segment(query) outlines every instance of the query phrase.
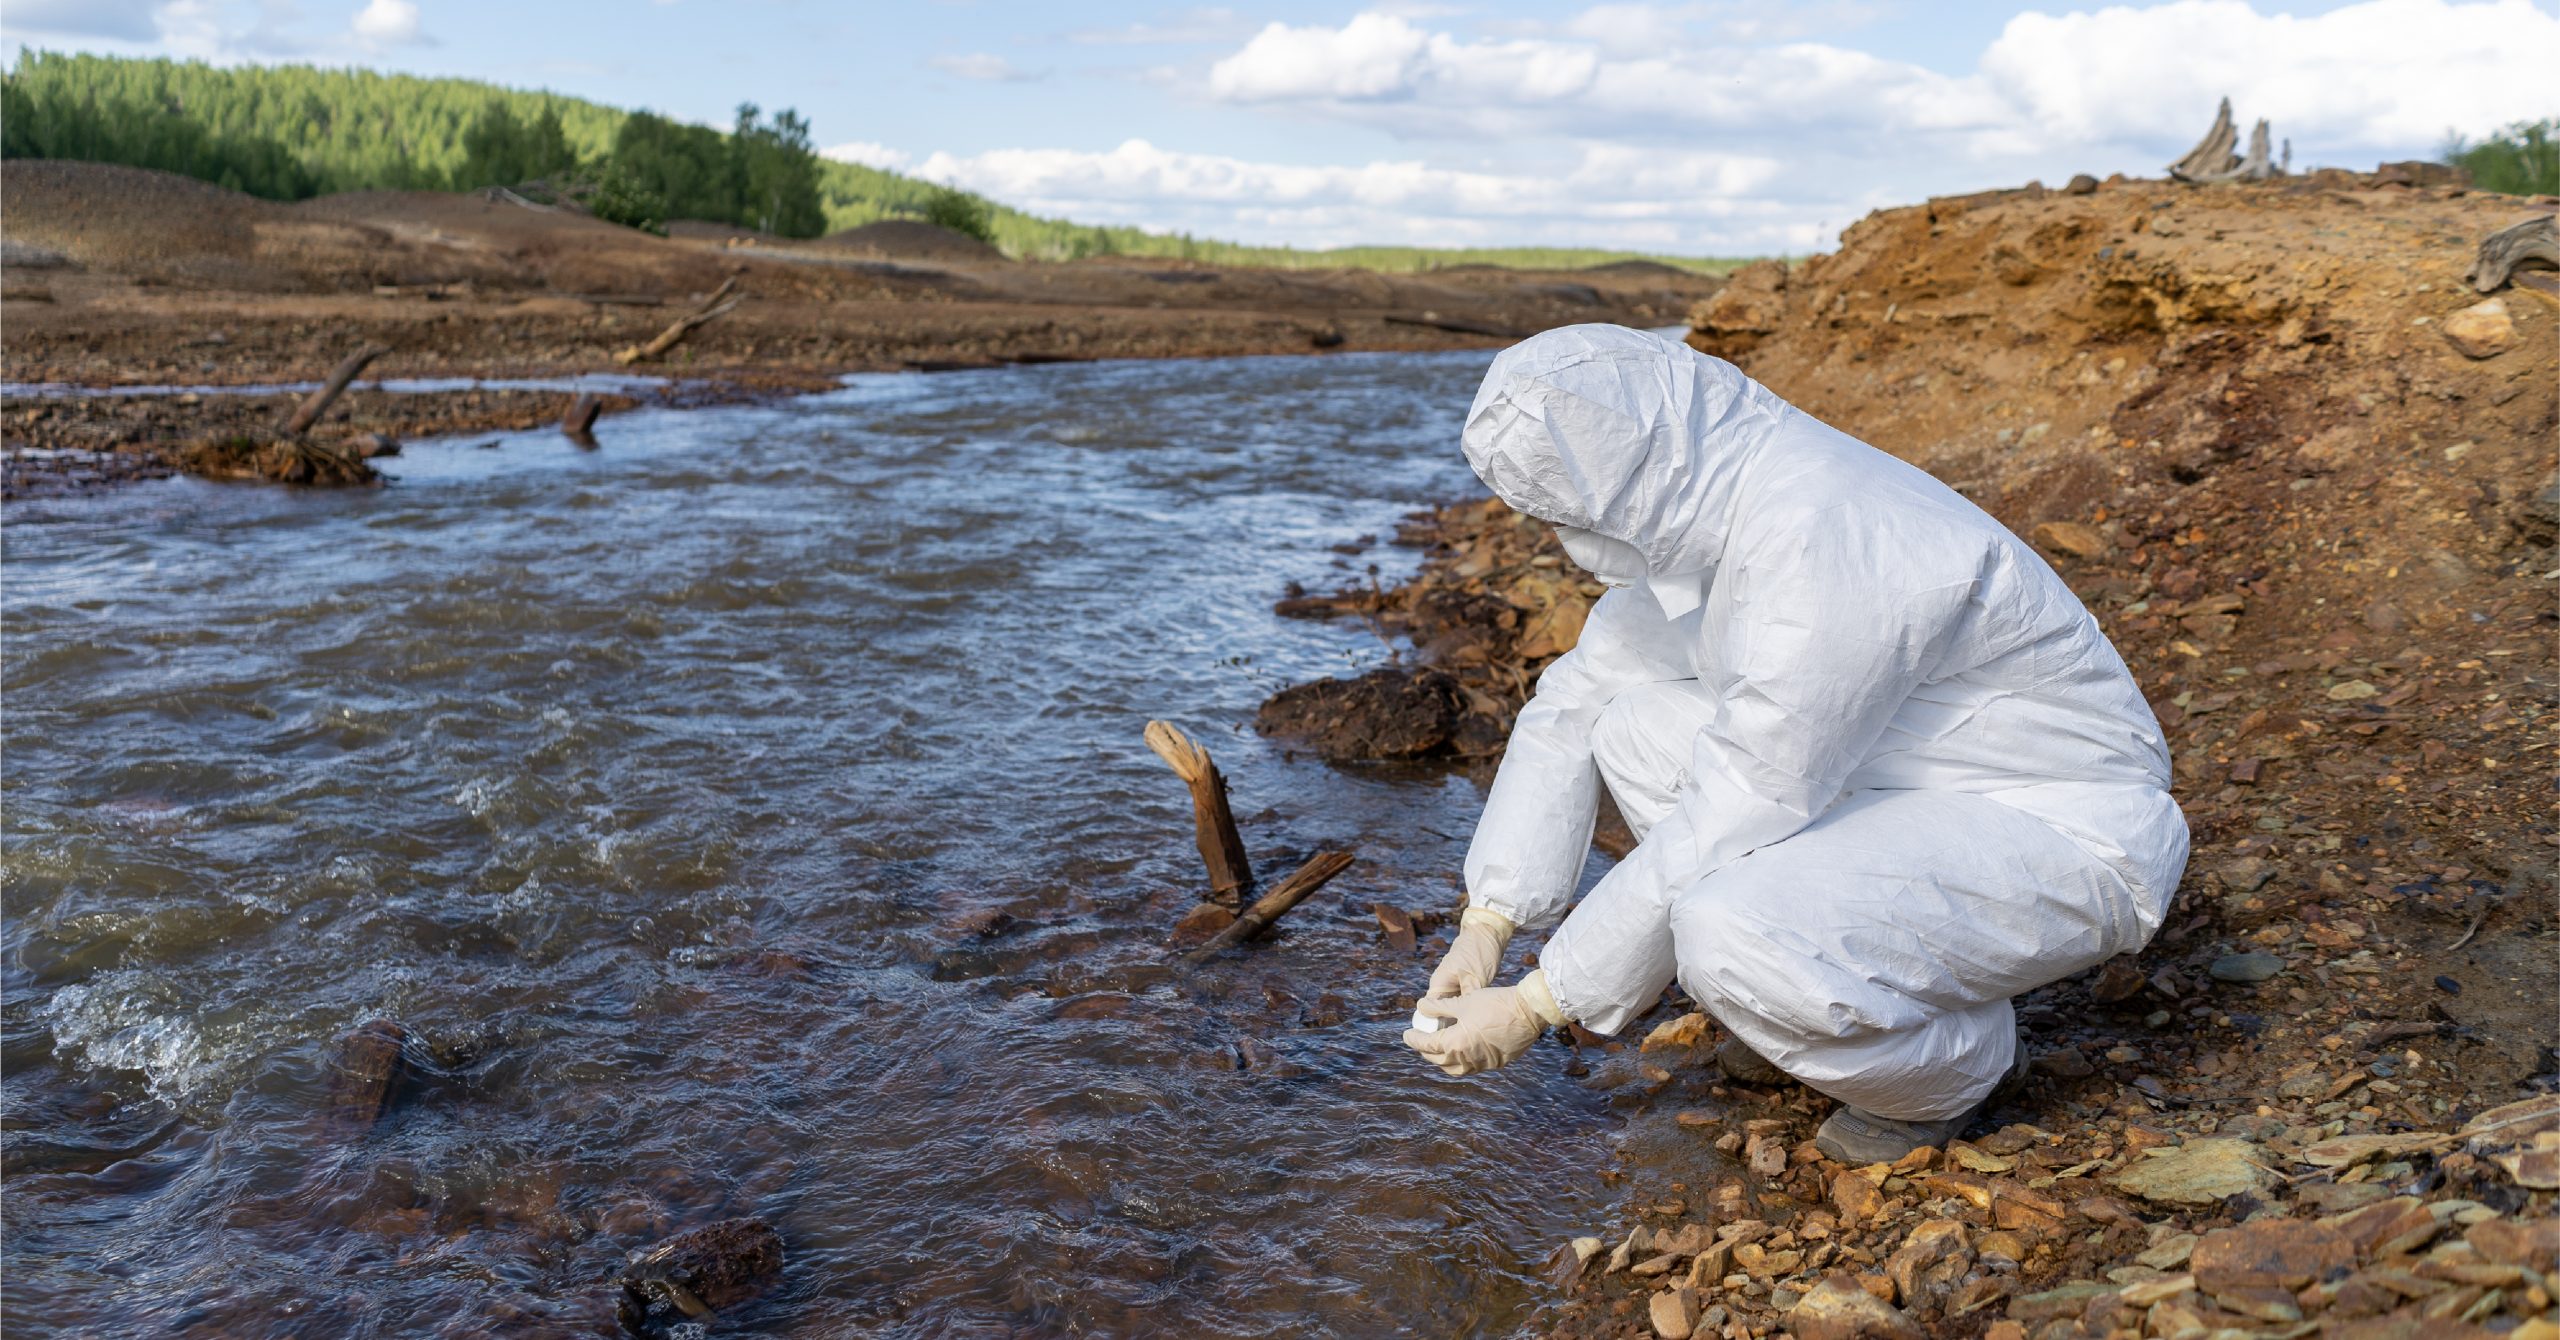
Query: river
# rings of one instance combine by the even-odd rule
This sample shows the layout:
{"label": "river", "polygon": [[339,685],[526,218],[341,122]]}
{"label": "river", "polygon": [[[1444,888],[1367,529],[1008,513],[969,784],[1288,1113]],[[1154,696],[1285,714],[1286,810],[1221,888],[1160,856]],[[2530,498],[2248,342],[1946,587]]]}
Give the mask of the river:
{"label": "river", "polygon": [[[721,1335],[1510,1335],[1527,1320],[1546,1253],[1606,1220],[1609,1115],[1548,1048],[1502,1074],[1447,1080],[1397,1042],[1430,957],[1387,948],[1368,905],[1446,909],[1481,789],[1446,769],[1333,769],[1253,736],[1252,709],[1277,686],[1378,664],[1392,649],[1362,628],[1276,619],[1278,594],[1409,572],[1415,555],[1377,543],[1416,505],[1479,492],[1454,444],[1484,353],[1091,364],[859,378],[787,403],[608,419],[593,453],[541,432],[411,444],[384,490],[311,492],[172,479],[6,513],[5,1248],[12,1333],[367,1336],[594,1333],[595,1299],[629,1250],[722,1215],[765,1216],[787,1243],[784,1284],[720,1323]],[[1167,966],[1163,936],[1201,884],[1183,788],[1140,740],[1151,716],[1188,727],[1219,757],[1266,878],[1323,845],[1362,859],[1267,942],[1187,973]],[[320,1127],[335,1040],[376,1017],[409,1029],[417,1074],[368,1137],[334,1139]]]}

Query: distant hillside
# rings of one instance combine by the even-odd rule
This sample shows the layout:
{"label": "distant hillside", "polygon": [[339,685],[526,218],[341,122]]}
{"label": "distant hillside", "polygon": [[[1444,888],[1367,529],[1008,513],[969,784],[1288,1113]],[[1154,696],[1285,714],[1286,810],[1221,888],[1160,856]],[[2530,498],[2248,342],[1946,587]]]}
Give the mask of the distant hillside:
{"label": "distant hillside", "polygon": [[[625,124],[639,116],[648,130],[646,171],[673,216],[769,227],[752,205],[685,208],[697,194],[687,173],[742,177],[762,170],[720,161],[737,137],[550,92],[516,90],[478,81],[296,65],[216,67],[201,63],[27,51],[0,83],[0,134],[8,157],[84,158],[180,172],[275,200],[371,189],[465,190],[540,176],[576,165],[593,175],[613,166],[618,143],[633,158]],[[985,216],[992,242],[1013,257],[1058,260],[1110,255],[1180,258],[1232,265],[1417,271],[1458,264],[1567,267],[1646,259],[1705,273],[1726,273],[1736,262],[1601,250],[1522,248],[1451,250],[1364,246],[1325,250],[1254,246],[1041,217],[989,201]],[[828,159],[814,159],[816,217],[789,231],[810,236],[891,218],[921,218],[941,186],[897,173]],[[806,127],[785,111],[751,133],[759,143],[798,132],[797,145],[770,152],[805,154]],[[760,174],[755,182],[729,181],[708,197],[720,202],[768,197]],[[500,177],[479,181],[493,163],[507,169]]]}

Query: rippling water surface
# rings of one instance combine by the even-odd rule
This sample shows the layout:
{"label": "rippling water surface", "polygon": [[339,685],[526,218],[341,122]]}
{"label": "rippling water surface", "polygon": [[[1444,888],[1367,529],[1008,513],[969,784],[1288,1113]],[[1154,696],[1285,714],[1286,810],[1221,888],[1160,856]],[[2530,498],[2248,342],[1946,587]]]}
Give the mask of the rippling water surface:
{"label": "rippling water surface", "polygon": [[[593,1333],[599,1288],[633,1247],[728,1214],[771,1218],[790,1252],[784,1287],[722,1322],[722,1333],[814,1336],[1507,1334],[1524,1319],[1534,1267],[1562,1236],[1599,1221],[1602,1103],[1541,1057],[1509,1074],[1447,1081],[1396,1043],[1428,959],[1386,949],[1367,904],[1446,907],[1479,790],[1439,771],[1346,771],[1285,757],[1246,726],[1271,688],[1387,656],[1367,632],[1272,617],[1280,589],[1409,568],[1407,552],[1334,553],[1425,501],[1473,491],[1454,441],[1481,354],[1109,364],[870,379],[780,406],[623,416],[591,455],[548,433],[410,447],[387,490],[325,494],[169,480],[86,500],[17,504],[6,514],[6,1260],[12,1333],[350,1335]],[[1139,738],[1152,715],[1187,725],[1222,759],[1266,878],[1322,844],[1356,846],[1364,859],[1264,945],[1187,974],[1166,967],[1161,938],[1200,883],[1182,788]],[[321,1122],[334,1040],[377,1016],[405,1024],[418,1072],[369,1138],[333,1138]]]}

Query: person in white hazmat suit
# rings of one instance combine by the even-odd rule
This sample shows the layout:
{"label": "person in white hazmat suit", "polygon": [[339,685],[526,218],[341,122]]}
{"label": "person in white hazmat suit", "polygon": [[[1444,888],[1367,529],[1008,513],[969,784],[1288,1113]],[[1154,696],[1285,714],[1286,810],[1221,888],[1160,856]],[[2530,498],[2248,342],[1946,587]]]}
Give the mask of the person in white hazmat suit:
{"label": "person in white hazmat suit", "polygon": [[[2163,736],[2129,671],[2088,612],[2048,565],[2000,524],[1939,481],[1802,413],[1725,362],[1629,328],[1586,324],[1536,335],[1496,358],[1466,419],[1462,446],[1477,475],[1511,507],[1556,526],[1570,557],[1606,585],[1574,649],[1548,666],[1517,721],[1464,864],[1469,907],[1417,1013],[1441,1024],[1403,1040],[1452,1076],[1503,1067],[1566,1020],[1609,1035],[1651,1006],[1674,979],[1732,1035],[1718,1059],[1738,1080],[1796,1079],[1841,1102],[1817,1137],[1831,1158],[1867,1165],[1957,1136],[2021,1062],[2010,997],[2143,945],[2160,925],[2188,853]],[[1569,913],[1605,784],[1640,842]],[[1512,986],[1488,985],[1514,929],[1554,927],[1534,970]]]}

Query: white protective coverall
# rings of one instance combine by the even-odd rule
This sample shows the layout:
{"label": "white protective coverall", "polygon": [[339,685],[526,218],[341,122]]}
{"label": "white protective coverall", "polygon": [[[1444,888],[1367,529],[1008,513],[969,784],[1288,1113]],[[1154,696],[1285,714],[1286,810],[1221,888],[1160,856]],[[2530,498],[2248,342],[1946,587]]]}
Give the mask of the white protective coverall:
{"label": "white protective coverall", "polygon": [[[1476,474],[1517,511],[1634,545],[1647,575],[1597,601],[1576,648],[1548,666],[1517,722],[1464,865],[1471,901],[1528,928],[1557,925],[1539,960],[1563,1016],[1613,1034],[1673,981],[1760,1054],[1814,1088],[1875,1115],[1914,1122],[1952,1118],[1978,1105],[2010,1065],[2016,1045],[2010,997],[2142,945],[2159,928],[2188,852],[2161,730],[2123,662],[2073,592],[2014,534],[1939,481],[1804,414],[1724,361],[1623,326],[1583,325],[1544,332],[1497,357],[1469,413],[1462,443]],[[1568,916],[1604,778],[1641,842]]]}

